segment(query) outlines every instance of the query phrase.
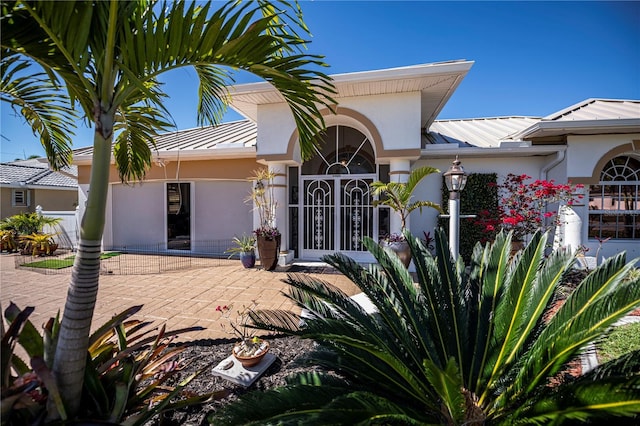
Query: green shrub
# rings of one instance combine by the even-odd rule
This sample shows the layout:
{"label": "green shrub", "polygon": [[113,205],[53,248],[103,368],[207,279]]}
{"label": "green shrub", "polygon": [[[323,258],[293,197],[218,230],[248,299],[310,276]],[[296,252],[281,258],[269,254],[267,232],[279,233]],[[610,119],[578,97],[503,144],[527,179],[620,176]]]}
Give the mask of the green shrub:
{"label": "green shrub", "polygon": [[[464,190],[460,194],[460,214],[481,216],[498,218],[498,204],[497,177],[496,173],[489,174],[470,174]],[[474,247],[478,241],[482,244],[493,241],[498,231],[487,232],[484,225],[477,223],[477,219],[471,218],[460,219],[460,238],[459,245],[460,255],[467,263],[471,257]],[[443,179],[442,188],[442,207],[446,214],[450,214],[448,205],[449,193]],[[448,235],[449,223],[449,218],[438,218],[438,224]]]}
{"label": "green shrub", "polygon": [[[183,346],[170,345],[172,337],[186,332],[200,330],[201,326],[166,332],[163,325],[159,330],[147,328],[152,324],[129,318],[140,310],[143,306],[134,306],[115,316],[90,336],[81,407],[78,417],[82,424],[106,423],[111,424],[142,425],[156,415],[165,411],[200,403],[211,398],[223,397],[227,392],[220,391],[194,396],[190,394],[184,396],[181,391],[198,373],[192,374],[176,385],[168,386],[168,380],[180,372],[189,360],[177,360],[178,355],[185,351]],[[9,326],[6,332],[2,328],[2,425],[43,424],[50,409],[55,408],[63,421],[69,421],[62,400],[51,371],[59,326],[59,317],[48,320],[42,337],[28,318],[35,308],[31,307],[21,310],[12,303],[5,311],[5,318]],[[15,354],[14,349],[18,343],[29,357],[29,364]],[[54,403],[47,406],[48,398]]]}

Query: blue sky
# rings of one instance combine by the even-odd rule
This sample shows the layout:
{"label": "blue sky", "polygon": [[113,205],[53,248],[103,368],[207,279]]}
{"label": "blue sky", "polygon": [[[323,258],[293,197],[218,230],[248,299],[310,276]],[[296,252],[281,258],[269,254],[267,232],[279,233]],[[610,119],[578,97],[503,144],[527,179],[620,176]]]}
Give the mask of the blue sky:
{"label": "blue sky", "polygon": [[[640,99],[640,2],[506,2],[342,1],[301,1],[306,22],[313,35],[308,52],[325,55],[329,74],[352,72],[462,59],[476,62],[438,118],[461,118],[515,115],[545,116],[588,98]],[[177,70],[164,77],[169,98],[168,107],[180,129],[196,127],[197,83],[193,74],[186,70]],[[1,162],[32,155],[45,155],[37,139],[4,102],[1,107]],[[74,140],[74,148],[92,145],[92,131],[81,124]],[[235,83],[258,81],[242,74]],[[241,118],[237,113],[229,112],[225,122]]]}

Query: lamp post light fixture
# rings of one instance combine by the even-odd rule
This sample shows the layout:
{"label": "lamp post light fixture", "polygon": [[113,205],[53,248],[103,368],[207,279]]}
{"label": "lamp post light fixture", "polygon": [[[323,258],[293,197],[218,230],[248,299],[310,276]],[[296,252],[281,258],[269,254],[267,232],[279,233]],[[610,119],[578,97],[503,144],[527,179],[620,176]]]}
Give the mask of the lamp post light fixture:
{"label": "lamp post light fixture", "polygon": [[446,185],[449,191],[449,245],[453,259],[457,260],[459,253],[459,240],[460,218],[460,204],[459,195],[466,185],[467,177],[457,155],[450,168],[443,174]]}

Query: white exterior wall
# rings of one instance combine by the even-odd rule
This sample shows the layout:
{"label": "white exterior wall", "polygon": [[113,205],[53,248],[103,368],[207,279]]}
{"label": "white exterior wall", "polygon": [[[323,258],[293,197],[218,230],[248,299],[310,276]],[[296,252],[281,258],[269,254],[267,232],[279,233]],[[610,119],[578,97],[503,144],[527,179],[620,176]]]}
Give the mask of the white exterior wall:
{"label": "white exterior wall", "polygon": [[252,214],[252,206],[244,203],[251,189],[251,184],[247,182],[229,181],[195,181],[194,208],[192,212],[193,230],[192,241],[207,241],[228,239],[245,234],[250,235],[253,229]]}
{"label": "white exterior wall", "polygon": [[[244,200],[249,192],[251,185],[247,182],[224,180],[202,181],[191,181],[192,200],[191,241],[196,242],[231,239],[244,233],[248,235],[252,232],[252,217],[251,206],[245,204]],[[140,186],[112,185],[112,204],[113,228],[110,233],[112,237],[108,245],[105,241],[105,246],[132,246],[158,244],[158,249],[164,249],[167,237],[166,210],[166,182],[147,182]]]}
{"label": "white exterior wall", "polygon": [[[111,245],[104,241],[105,247],[138,246],[143,245],[160,244],[166,241],[166,199],[164,183],[160,182],[147,182],[142,185],[137,184],[132,186],[117,184],[111,185],[112,213],[112,238]],[[162,244],[159,248],[163,248]]]}
{"label": "white exterior wall", "polygon": [[420,92],[389,95],[380,95],[376,96],[340,99],[340,106],[355,110],[367,117],[377,129],[380,134],[385,150],[404,149],[416,149],[420,147],[421,140],[420,115]]}
{"label": "white exterior wall", "polygon": [[[574,177],[591,177],[597,164],[603,156],[613,149],[622,145],[629,145],[634,140],[640,139],[640,133],[624,135],[602,135],[568,136],[567,163],[567,175]],[[583,222],[582,235],[583,245],[588,248],[587,256],[598,256],[598,263],[604,257],[609,257],[626,250],[628,261],[640,256],[640,243],[627,240],[610,240],[601,246],[597,240],[588,238],[588,202],[573,208],[580,216]],[[588,187],[585,187],[585,193],[588,198]]]}
{"label": "white exterior wall", "polygon": [[[365,97],[341,98],[338,106],[351,109],[367,117],[379,132],[385,149],[416,149],[420,147],[420,92],[389,95],[381,95]],[[286,104],[267,104],[258,106],[258,138],[257,142],[258,156],[286,153],[290,138],[295,129],[295,122]],[[329,114],[327,118],[327,125],[342,121]],[[294,151],[294,159],[299,162],[300,158],[298,143]],[[365,130],[353,125],[368,136]]]}
{"label": "white exterior wall", "polygon": [[604,135],[570,136],[567,137],[567,175],[574,177],[591,177],[596,165],[604,155],[613,149],[621,145],[630,144],[634,140],[640,139],[640,134],[619,135]]}

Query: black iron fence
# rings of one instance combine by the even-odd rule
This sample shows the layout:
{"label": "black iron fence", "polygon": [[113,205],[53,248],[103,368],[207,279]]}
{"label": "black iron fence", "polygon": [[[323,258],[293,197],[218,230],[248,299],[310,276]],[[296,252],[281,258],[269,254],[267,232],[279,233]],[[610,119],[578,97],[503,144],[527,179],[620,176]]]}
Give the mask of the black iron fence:
{"label": "black iron fence", "polygon": [[[213,267],[233,264],[237,259],[230,259],[226,251],[234,245],[231,240],[193,241],[187,250],[167,250],[165,244],[144,244],[121,246],[114,246],[104,250],[101,257],[101,274],[127,275],[148,274],[154,274],[185,269]],[[16,268],[26,269],[45,274],[62,274],[71,272],[75,254],[72,250],[65,249],[57,249],[52,255],[34,256],[26,254],[15,256],[15,264]]]}

